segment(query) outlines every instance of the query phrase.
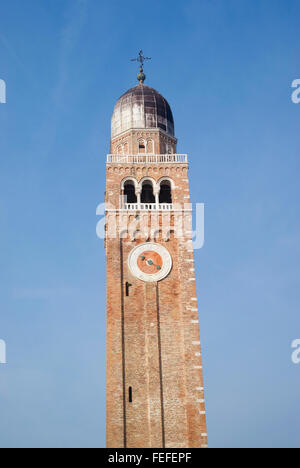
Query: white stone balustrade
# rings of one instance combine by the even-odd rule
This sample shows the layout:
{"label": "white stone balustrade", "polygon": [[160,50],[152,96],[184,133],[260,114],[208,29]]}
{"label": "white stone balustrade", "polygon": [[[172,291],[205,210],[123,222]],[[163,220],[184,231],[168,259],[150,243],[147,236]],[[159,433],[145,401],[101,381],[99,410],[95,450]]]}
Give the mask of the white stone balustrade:
{"label": "white stone balustrade", "polygon": [[120,154],[107,154],[107,163],[118,164],[160,164],[169,163],[184,164],[188,163],[188,159],[187,154],[128,154],[124,155]]}
{"label": "white stone balustrade", "polygon": [[174,207],[172,203],[157,203],[159,204],[153,203],[128,203],[124,204],[124,210],[145,211],[173,211]]}

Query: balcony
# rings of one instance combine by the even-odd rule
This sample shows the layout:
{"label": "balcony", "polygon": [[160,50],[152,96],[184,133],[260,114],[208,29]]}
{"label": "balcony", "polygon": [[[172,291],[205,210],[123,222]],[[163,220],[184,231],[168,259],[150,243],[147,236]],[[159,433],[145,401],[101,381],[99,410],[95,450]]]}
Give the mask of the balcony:
{"label": "balcony", "polygon": [[127,211],[127,210],[136,211],[173,211],[175,206],[171,203],[159,204],[161,203],[155,204],[157,203],[125,203],[123,209]]}
{"label": "balcony", "polygon": [[169,203],[124,203],[121,208],[115,208],[108,204],[105,209],[108,212],[140,211],[157,212],[161,211],[170,212],[192,212],[192,206],[190,203],[182,205],[177,203],[173,204]]}
{"label": "balcony", "polygon": [[188,162],[187,154],[128,154],[124,155],[118,154],[107,154],[107,163],[118,164],[165,164],[165,163],[187,164]]}

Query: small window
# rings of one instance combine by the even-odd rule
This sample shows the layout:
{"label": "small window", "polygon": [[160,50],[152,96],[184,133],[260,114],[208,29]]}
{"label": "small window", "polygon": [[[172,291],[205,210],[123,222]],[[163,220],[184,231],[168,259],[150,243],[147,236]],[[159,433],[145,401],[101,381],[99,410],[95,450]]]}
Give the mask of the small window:
{"label": "small window", "polygon": [[154,149],[153,140],[148,140],[147,143],[147,153],[152,154],[154,153]]}
{"label": "small window", "polygon": [[133,399],[132,394],[132,387],[129,387],[129,403],[132,403]]}
{"label": "small window", "polygon": [[145,145],[144,141],[139,141],[139,153],[145,153]]}
{"label": "small window", "polygon": [[130,289],[130,287],[133,285],[128,282],[126,282],[126,297],[129,297]]}
{"label": "small window", "polygon": [[119,145],[117,148],[117,154],[124,154],[123,147],[123,145]]}

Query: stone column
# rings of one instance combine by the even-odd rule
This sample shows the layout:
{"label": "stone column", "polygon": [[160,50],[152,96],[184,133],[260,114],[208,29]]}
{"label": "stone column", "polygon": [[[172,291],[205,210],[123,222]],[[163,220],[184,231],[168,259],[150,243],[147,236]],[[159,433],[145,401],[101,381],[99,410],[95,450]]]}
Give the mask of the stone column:
{"label": "stone column", "polygon": [[141,202],[141,189],[140,187],[136,187],[135,192],[137,199],[137,203],[139,208],[140,208]]}
{"label": "stone column", "polygon": [[154,190],[155,201],[156,205],[156,209],[158,210],[159,206],[159,199],[160,187],[156,187]]}

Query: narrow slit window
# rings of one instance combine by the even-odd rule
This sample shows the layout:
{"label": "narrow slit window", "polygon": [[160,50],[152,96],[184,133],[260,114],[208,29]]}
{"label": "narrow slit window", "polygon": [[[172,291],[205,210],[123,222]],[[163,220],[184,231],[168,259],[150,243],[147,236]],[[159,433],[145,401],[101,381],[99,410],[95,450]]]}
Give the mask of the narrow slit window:
{"label": "narrow slit window", "polygon": [[128,282],[126,282],[126,297],[129,297],[129,295],[130,287],[133,285]]}
{"label": "narrow slit window", "polygon": [[132,403],[132,387],[129,387],[129,403]]}

